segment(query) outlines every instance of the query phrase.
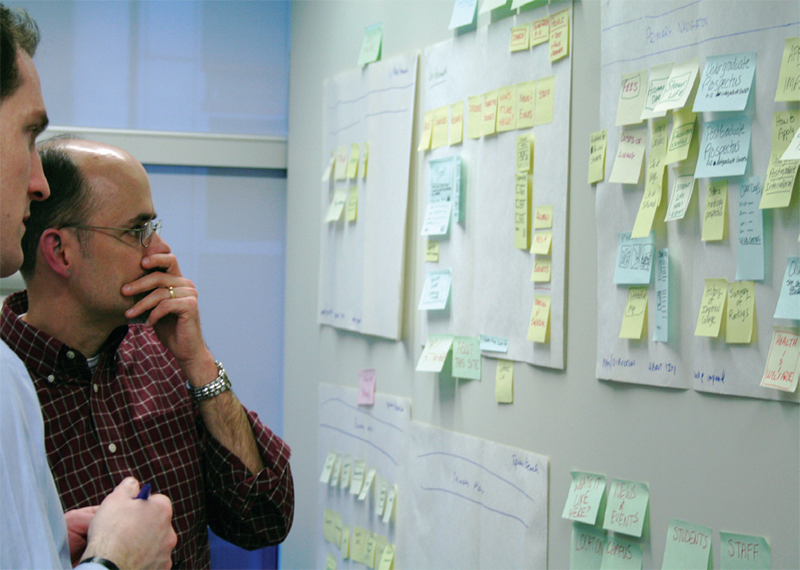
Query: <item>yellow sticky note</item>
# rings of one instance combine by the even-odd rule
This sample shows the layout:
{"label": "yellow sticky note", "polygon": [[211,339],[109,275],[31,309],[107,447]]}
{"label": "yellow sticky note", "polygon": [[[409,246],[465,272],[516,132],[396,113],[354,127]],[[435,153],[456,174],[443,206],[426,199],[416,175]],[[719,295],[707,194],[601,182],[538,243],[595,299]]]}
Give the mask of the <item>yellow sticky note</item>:
{"label": "yellow sticky note", "polygon": [[728,189],[728,181],[725,179],[715,179],[709,181],[707,187],[705,208],[703,218],[702,241],[720,241],[725,239],[727,233],[728,219],[728,209],[727,205]]}
{"label": "yellow sticky note", "polygon": [[537,80],[535,104],[535,124],[539,125],[552,123],[553,119],[553,115],[555,92],[555,76]]}
{"label": "yellow sticky note", "polygon": [[550,17],[545,17],[533,22],[531,27],[530,46],[533,47],[548,41],[550,37]]}
{"label": "yellow sticky note", "polygon": [[452,104],[450,108],[450,127],[448,143],[450,145],[454,145],[462,143],[463,139],[464,115],[464,105],[463,101],[459,101],[459,102]]}
{"label": "yellow sticky note", "polygon": [[649,236],[656,213],[661,202],[661,198],[663,194],[663,186],[666,172],[664,163],[659,160],[653,160],[648,167],[646,182],[644,191],[640,205],[631,235],[632,238],[639,238]]}
{"label": "yellow sticky note", "polygon": [[346,203],[347,201],[347,191],[343,188],[337,188],[334,193],[332,200],[329,206],[325,220],[327,222],[334,222],[340,219]]}
{"label": "yellow sticky note", "polygon": [[509,48],[511,52],[523,51],[529,49],[530,29],[530,25],[520,26],[511,28],[510,46]]}
{"label": "yellow sticky note", "polygon": [[776,328],[773,333],[770,349],[760,386],[791,392],[796,391],[798,380],[798,374],[800,370],[800,345],[798,341],[800,334],[797,329],[781,328]]}
{"label": "yellow sticky note", "polygon": [[357,526],[353,526],[353,534],[351,544],[351,554],[350,558],[354,561],[360,563],[364,563],[366,546],[369,536],[369,532],[364,528]]}
{"label": "yellow sticky note", "polygon": [[690,157],[693,139],[698,138],[695,136],[696,124],[696,114],[686,108],[681,110],[673,112],[673,128],[669,140],[665,162],[667,164],[683,161]]}
{"label": "yellow sticky note", "polygon": [[[650,144],[650,150],[649,161],[653,164],[663,163],[667,153],[668,138],[669,130],[669,121],[667,117],[653,119],[651,123]],[[657,159],[658,163],[655,162]]]}
{"label": "yellow sticky note", "polygon": [[648,285],[638,285],[629,287],[628,292],[628,299],[623,318],[619,337],[629,339],[641,339],[646,329],[648,301]]}
{"label": "yellow sticky note", "polygon": [[516,172],[515,177],[515,208],[514,231],[514,247],[517,249],[523,249],[528,250],[530,246],[530,213],[531,189],[530,176],[525,172]]}
{"label": "yellow sticky note", "polygon": [[337,563],[335,557],[330,553],[328,553],[326,559],[325,570],[336,570],[337,567]]}
{"label": "yellow sticky note", "polygon": [[350,547],[351,533],[349,525],[344,525],[342,533],[342,538],[340,547],[342,559],[348,559],[349,557]]}
{"label": "yellow sticky note", "polygon": [[367,541],[365,549],[364,558],[362,562],[372,569],[376,568],[375,567],[375,559],[377,544],[375,533],[371,533]]}
{"label": "yellow sticky note", "polygon": [[536,81],[521,82],[517,86],[517,112],[516,129],[531,128],[535,126],[535,117],[534,113],[535,109]]}
{"label": "yellow sticky note", "polygon": [[565,57],[569,54],[569,9],[565,9],[555,14],[550,17],[550,29],[549,46],[550,44],[549,58],[550,62],[554,62]]}
{"label": "yellow sticky note", "polygon": [[728,283],[728,302],[726,326],[726,342],[730,344],[737,343],[751,343],[756,324],[755,303],[755,281],[738,281]]}
{"label": "yellow sticky note", "polygon": [[378,566],[378,570],[392,570],[395,551],[394,545],[388,544],[384,547],[384,549]]}
{"label": "yellow sticky note", "polygon": [[470,139],[479,139],[481,135],[483,111],[483,95],[478,95],[469,97],[468,102],[467,133],[467,137]]}
{"label": "yellow sticky note", "polygon": [[336,512],[329,509],[324,509],[323,516],[323,537],[326,542],[337,544],[335,541],[335,524]]}
{"label": "yellow sticky note", "polygon": [[352,179],[357,177],[359,163],[360,157],[360,145],[357,143],[352,143],[351,148],[347,169],[347,178]]}
{"label": "yellow sticky note", "polygon": [[369,143],[365,141],[364,146],[364,156],[362,174],[362,176],[365,180],[367,176],[367,170],[369,154]]}
{"label": "yellow sticky note", "polygon": [[329,181],[333,170],[336,157],[334,153],[331,157],[324,170],[321,178],[321,182],[325,182]]}
{"label": "yellow sticky note", "polygon": [[418,147],[418,151],[428,150],[431,145],[434,111],[429,111],[424,114],[423,130]]}
{"label": "yellow sticky note", "polygon": [[350,187],[349,192],[346,217],[347,221],[350,222],[356,221],[357,217],[358,205],[358,187],[354,185]]}
{"label": "yellow sticky note", "polygon": [[335,180],[345,180],[347,177],[347,169],[349,158],[349,150],[346,145],[342,145],[337,148],[335,158]]}
{"label": "yellow sticky note", "polygon": [[537,255],[550,255],[552,239],[552,231],[546,230],[534,232],[533,240],[530,252]]}
{"label": "yellow sticky note", "polygon": [[549,340],[549,321],[551,306],[551,295],[535,295],[531,314],[529,324],[527,339],[534,342],[541,343],[547,343]]}
{"label": "yellow sticky note", "polygon": [[605,161],[607,145],[607,132],[605,129],[595,132],[590,135],[590,151],[588,177],[588,183],[593,184],[604,180],[605,165]]}
{"label": "yellow sticky note", "polygon": [[800,101],[800,37],[794,37],[785,39],[785,47],[781,61],[781,65],[776,92],[775,101]]}
{"label": "yellow sticky note", "polygon": [[705,286],[703,295],[697,324],[695,332],[695,336],[718,337],[720,332],[720,328],[725,315],[725,310],[727,295],[727,280],[710,278],[705,280]]}
{"label": "yellow sticky note", "polygon": [[395,483],[388,492],[387,501],[384,512],[382,517],[382,521],[387,524],[390,522],[396,504],[398,500],[398,487]]}
{"label": "yellow sticky note", "polygon": [[498,359],[496,374],[495,396],[498,403],[513,403],[513,379],[514,365],[512,361]]}
{"label": "yellow sticky note", "polygon": [[623,74],[621,78],[621,83],[616,120],[616,126],[630,125],[642,123],[641,115],[645,104],[647,90],[647,80],[648,74],[647,70],[641,70],[631,73]]}
{"label": "yellow sticky note", "polygon": [[432,240],[426,240],[425,259],[426,262],[430,262],[437,263],[439,260],[439,255],[440,245],[438,241]]}
{"label": "yellow sticky note", "polygon": [[620,133],[620,140],[609,180],[611,183],[638,184],[641,178],[642,167],[646,146],[646,126],[622,129]]}
{"label": "yellow sticky note", "polygon": [[534,229],[549,229],[553,227],[553,210],[552,205],[545,205],[541,206],[537,206],[535,212]]}
{"label": "yellow sticky note", "polygon": [[790,144],[794,134],[800,124],[800,111],[796,110],[774,112],[773,118],[772,143],[769,161],[760,205],[760,209],[787,207],[790,202],[797,175],[800,160],[781,160],[781,157]]}
{"label": "yellow sticky note", "polygon": [[481,135],[485,136],[497,133],[496,132],[496,125],[498,101],[498,90],[493,90],[483,95],[483,105],[481,125]]}
{"label": "yellow sticky note", "polygon": [[510,85],[502,88],[498,90],[497,127],[497,132],[506,132],[516,129],[516,119],[517,85]]}
{"label": "yellow sticky note", "polygon": [[546,257],[537,257],[534,262],[533,271],[531,277],[531,281],[536,282],[550,282],[551,278],[552,263],[550,258]]}
{"label": "yellow sticky note", "polygon": [[433,122],[431,140],[431,149],[441,148],[447,145],[448,141],[449,111],[449,106],[446,105],[433,110]]}
{"label": "yellow sticky note", "polygon": [[526,134],[522,135],[518,135],[516,141],[516,169],[517,173],[527,173],[531,172],[532,166],[532,140],[529,135]]}

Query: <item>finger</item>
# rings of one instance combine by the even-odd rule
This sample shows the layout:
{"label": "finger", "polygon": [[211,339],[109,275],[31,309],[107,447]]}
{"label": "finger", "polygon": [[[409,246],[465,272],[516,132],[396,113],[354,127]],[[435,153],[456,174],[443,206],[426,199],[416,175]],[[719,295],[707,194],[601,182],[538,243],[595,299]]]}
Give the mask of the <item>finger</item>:
{"label": "finger", "polygon": [[159,254],[152,254],[147,256],[142,259],[142,267],[146,269],[158,269],[175,276],[181,276],[181,274],[176,257],[170,253],[163,253]]}
{"label": "finger", "polygon": [[168,288],[169,286],[178,287],[194,287],[193,282],[182,277],[177,277],[160,271],[156,271],[151,273],[144,275],[131,282],[124,285],[121,290],[123,295],[130,296],[149,292],[159,288]]}
{"label": "finger", "polygon": [[192,297],[182,297],[184,298],[168,299],[159,303],[151,309],[147,321],[148,326],[153,326],[163,318],[169,315],[174,315],[179,318],[182,315],[191,315],[192,312],[197,313],[197,305],[196,300]]}

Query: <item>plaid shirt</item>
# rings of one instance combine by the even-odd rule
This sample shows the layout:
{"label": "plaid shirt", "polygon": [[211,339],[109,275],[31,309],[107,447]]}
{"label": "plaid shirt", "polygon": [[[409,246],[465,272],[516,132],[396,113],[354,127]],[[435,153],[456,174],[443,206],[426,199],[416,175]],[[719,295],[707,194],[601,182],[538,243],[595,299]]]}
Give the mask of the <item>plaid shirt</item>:
{"label": "plaid shirt", "polygon": [[289,447],[258,420],[254,412],[247,412],[265,468],[254,477],[240,460],[208,434],[197,408],[188,395],[182,370],[151,329],[142,325],[123,326],[114,331],[101,348],[97,366],[92,374],[83,355],[24,322],[19,316],[27,312],[27,293],[23,291],[6,299],[0,319],[0,336],[27,366],[36,388],[44,416],[47,457],[65,510],[99,504],[125,476],[133,475],[141,482],[151,482],[153,491],[167,495],[173,503],[173,525],[179,538],[172,561],[182,561],[183,569],[210,568],[207,526],[224,539],[244,548],[253,549],[281,542],[289,532],[293,518],[294,496]]}

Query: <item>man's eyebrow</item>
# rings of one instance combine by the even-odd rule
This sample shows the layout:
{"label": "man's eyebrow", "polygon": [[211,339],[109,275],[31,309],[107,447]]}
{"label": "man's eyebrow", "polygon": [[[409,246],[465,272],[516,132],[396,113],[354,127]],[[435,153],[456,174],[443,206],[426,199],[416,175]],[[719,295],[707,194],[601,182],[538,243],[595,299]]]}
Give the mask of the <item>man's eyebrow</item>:
{"label": "man's eyebrow", "polygon": [[152,220],[156,218],[157,214],[154,212],[152,213],[142,213],[132,218],[128,222],[131,226],[142,224]]}

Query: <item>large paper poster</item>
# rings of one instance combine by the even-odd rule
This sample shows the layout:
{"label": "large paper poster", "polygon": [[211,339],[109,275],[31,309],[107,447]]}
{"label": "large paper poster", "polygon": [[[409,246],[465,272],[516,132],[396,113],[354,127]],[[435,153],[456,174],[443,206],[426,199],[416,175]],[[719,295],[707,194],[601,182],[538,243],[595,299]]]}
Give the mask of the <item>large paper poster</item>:
{"label": "large paper poster", "polygon": [[[451,267],[452,281],[449,307],[440,311],[425,311],[422,334],[486,335],[508,339],[508,353],[483,352],[483,356],[492,356],[554,368],[564,368],[564,353],[566,242],[570,118],[571,56],[550,62],[551,45],[547,42],[519,51],[510,51],[512,31],[558,13],[560,22],[571,20],[572,2],[560,2],[532,10],[425,49],[422,77],[422,108],[427,112],[462,103],[464,124],[452,125],[453,111],[445,115],[451,119],[450,129],[463,129],[463,143],[438,147],[424,153],[424,166],[418,175],[418,187],[423,189],[419,207],[425,209],[434,198],[429,196],[431,163],[445,157],[460,156],[462,165],[461,202],[453,204],[449,229],[444,235],[428,236],[439,243],[439,262],[424,262],[424,272]],[[546,342],[533,342],[528,336],[535,296],[550,296],[549,328]],[[479,105],[497,100],[497,118],[483,121],[484,129],[490,124],[491,133],[471,138],[469,113],[477,100]],[[551,249],[545,254],[531,253],[532,237],[551,232]],[[524,166],[517,164],[518,136],[529,136],[532,154]],[[546,278],[532,280],[535,260],[548,264]],[[541,226],[536,228],[536,211],[541,211]]]}
{"label": "large paper poster", "polygon": [[417,68],[417,54],[402,55],[342,74],[324,82],[323,147],[321,207],[321,238],[318,322],[366,334],[393,339],[400,339],[404,273],[404,255],[410,160]]}
{"label": "large paper poster", "polygon": [[[598,278],[598,337],[596,375],[604,379],[760,398],[799,402],[800,395],[760,387],[775,325],[799,326],[797,320],[774,318],[789,257],[797,257],[799,217],[797,181],[789,207],[758,208],[770,175],[775,129],[800,124],[797,104],[776,100],[787,39],[800,37],[800,13],[796,2],[764,1],[733,9],[729,1],[646,2],[606,0],[602,7],[601,127],[608,130],[606,181],[617,159],[624,161],[632,155],[619,146],[644,129],[645,157],[638,172],[638,183],[600,183],[597,187]],[[627,326],[638,311],[628,300],[633,283],[615,283],[615,273],[628,259],[622,254],[623,238],[638,226],[648,205],[653,209],[654,255],[646,259],[652,266],[642,325]],[[629,109],[636,99],[628,96],[629,78],[642,71],[640,86],[646,93],[638,109],[649,119],[618,127],[619,109]],[[659,152],[666,153],[666,175],[649,170]]]}

